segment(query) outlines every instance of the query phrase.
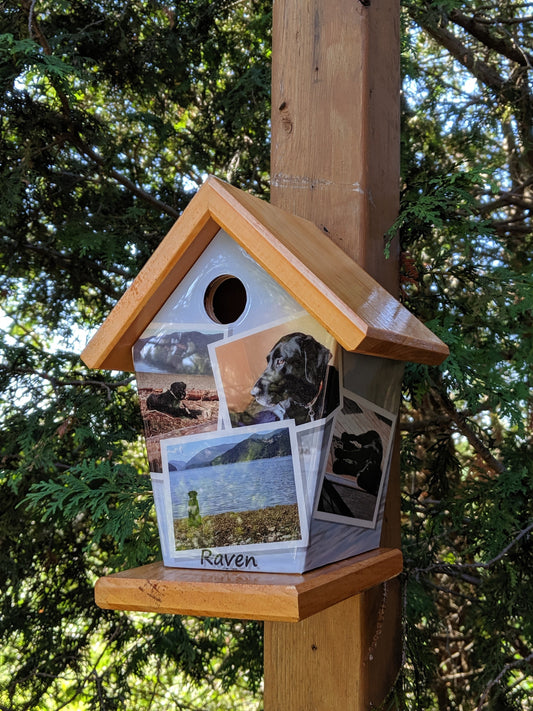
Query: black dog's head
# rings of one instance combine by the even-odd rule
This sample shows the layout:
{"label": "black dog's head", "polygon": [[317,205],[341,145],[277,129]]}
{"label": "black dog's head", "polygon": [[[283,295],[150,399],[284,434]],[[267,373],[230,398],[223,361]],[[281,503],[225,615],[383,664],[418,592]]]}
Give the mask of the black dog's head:
{"label": "black dog's head", "polygon": [[286,411],[293,406],[310,408],[318,396],[325,377],[328,362],[331,357],[331,352],[311,336],[301,333],[292,333],[281,338],[275,345],[267,356],[267,367],[255,384],[251,393],[260,405],[274,409],[283,420],[286,416]]}
{"label": "black dog's head", "polygon": [[171,383],[170,390],[176,399],[181,400],[185,399],[186,393],[186,383],[179,381]]}

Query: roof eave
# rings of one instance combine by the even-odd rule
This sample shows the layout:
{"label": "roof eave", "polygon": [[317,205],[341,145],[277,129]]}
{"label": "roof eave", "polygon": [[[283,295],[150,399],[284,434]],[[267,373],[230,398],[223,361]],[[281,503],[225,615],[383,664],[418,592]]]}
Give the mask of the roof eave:
{"label": "roof eave", "polygon": [[133,370],[131,348],[220,228],[225,231],[299,303],[326,328],[345,349],[383,357],[437,365],[449,354],[448,347],[309,221],[296,217],[211,176],[202,186],[82,353],[82,360],[91,368]]}

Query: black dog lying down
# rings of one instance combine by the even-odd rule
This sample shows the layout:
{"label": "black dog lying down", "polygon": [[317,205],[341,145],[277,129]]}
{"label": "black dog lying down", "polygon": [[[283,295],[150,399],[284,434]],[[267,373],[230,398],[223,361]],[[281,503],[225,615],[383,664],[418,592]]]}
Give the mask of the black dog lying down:
{"label": "black dog lying down", "polygon": [[171,384],[170,389],[162,393],[151,393],[146,400],[146,406],[148,410],[154,410],[175,417],[183,417],[196,418],[197,414],[191,411],[186,407],[181,404],[186,395],[186,383],[178,381]]}
{"label": "black dog lying down", "polygon": [[[326,394],[326,378],[331,352],[311,336],[297,331],[282,337],[267,355],[267,366],[251,390],[251,394],[260,408],[254,405],[249,409],[249,413],[257,421],[276,420],[293,419],[299,424],[312,421],[323,416],[324,403]],[[338,404],[338,373],[336,383],[337,393],[333,396]]]}
{"label": "black dog lying down", "polygon": [[350,434],[343,432],[340,439],[336,440],[334,450],[334,460],[332,468],[334,474],[346,475],[356,477],[357,485],[362,489],[374,495],[378,494],[382,473],[381,464],[383,453],[381,436],[374,430],[358,435]]}

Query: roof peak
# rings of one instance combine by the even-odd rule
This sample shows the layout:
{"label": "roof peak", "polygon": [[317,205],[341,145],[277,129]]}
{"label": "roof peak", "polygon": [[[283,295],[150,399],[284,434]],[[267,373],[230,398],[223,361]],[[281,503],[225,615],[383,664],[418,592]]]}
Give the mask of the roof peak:
{"label": "roof peak", "polygon": [[395,359],[419,362],[433,365],[442,362],[449,352],[447,346],[385,289],[308,220],[290,214],[213,176],[209,176],[84,350],[81,357],[89,367],[123,370],[133,370],[131,351],[133,345],[172,292],[219,230],[223,230],[236,242],[300,304],[335,337],[346,350]]}

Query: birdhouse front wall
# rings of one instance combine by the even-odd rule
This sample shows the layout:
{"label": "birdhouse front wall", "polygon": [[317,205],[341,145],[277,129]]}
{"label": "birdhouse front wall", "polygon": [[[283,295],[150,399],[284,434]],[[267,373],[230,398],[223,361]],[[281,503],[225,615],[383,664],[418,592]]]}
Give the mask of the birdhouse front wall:
{"label": "birdhouse front wall", "polygon": [[375,357],[344,353],[333,337],[224,231],[219,231],[178,285],[134,345],[133,354],[164,561],[166,565],[210,569],[216,568],[282,572],[299,572],[378,547],[403,364]]}

